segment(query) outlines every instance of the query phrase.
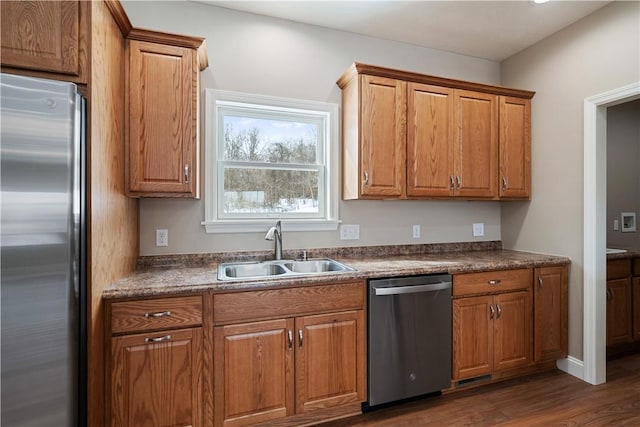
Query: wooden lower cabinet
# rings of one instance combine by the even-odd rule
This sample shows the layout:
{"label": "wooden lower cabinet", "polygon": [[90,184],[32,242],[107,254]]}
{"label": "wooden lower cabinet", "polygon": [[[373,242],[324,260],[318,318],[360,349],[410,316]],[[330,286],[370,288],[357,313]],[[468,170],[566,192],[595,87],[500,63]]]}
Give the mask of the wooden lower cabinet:
{"label": "wooden lower cabinet", "polygon": [[215,328],[214,337],[215,426],[245,426],[318,410],[365,400],[364,373],[365,330],[363,309],[343,312],[220,326]]}
{"label": "wooden lower cabinet", "polygon": [[296,413],[302,413],[364,400],[364,392],[362,388],[365,374],[363,359],[365,344],[364,314],[362,310],[302,317],[295,320],[298,333],[298,346],[296,350]]}
{"label": "wooden lower cabinet", "polygon": [[631,280],[628,276],[627,278],[608,280],[606,293],[607,301],[607,311],[606,315],[607,323],[606,328],[607,342],[607,346],[631,342],[632,338],[631,295]]}
{"label": "wooden lower cabinet", "polygon": [[277,320],[226,326],[214,328],[214,358],[215,406],[214,416],[216,426],[242,426],[284,417],[294,413],[294,377],[293,360],[294,356],[293,337],[294,319]]}
{"label": "wooden lower cabinet", "polygon": [[110,426],[155,426],[159,427],[192,426],[204,426],[202,417],[203,387],[202,355],[203,333],[201,327],[195,328],[119,336],[112,338],[111,347],[111,403]]}
{"label": "wooden lower cabinet", "polygon": [[555,360],[567,356],[568,348],[568,289],[567,266],[554,266],[550,267],[535,268],[534,273],[533,293],[534,297],[534,361]]}
{"label": "wooden lower cabinet", "polygon": [[531,358],[531,339],[532,333],[531,310],[531,299],[529,291],[522,291],[502,294],[460,298],[453,301],[453,379],[458,380],[486,375],[496,371],[529,365]]}

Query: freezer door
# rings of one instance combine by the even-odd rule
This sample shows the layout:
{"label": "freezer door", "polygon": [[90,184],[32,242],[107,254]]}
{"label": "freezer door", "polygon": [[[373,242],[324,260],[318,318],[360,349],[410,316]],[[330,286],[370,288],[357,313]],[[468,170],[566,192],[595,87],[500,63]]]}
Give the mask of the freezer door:
{"label": "freezer door", "polygon": [[1,418],[3,426],[73,426],[77,425],[78,306],[76,243],[80,212],[72,202],[78,191],[74,189],[76,122],[76,90],[73,84],[1,74],[1,97],[1,300]]}

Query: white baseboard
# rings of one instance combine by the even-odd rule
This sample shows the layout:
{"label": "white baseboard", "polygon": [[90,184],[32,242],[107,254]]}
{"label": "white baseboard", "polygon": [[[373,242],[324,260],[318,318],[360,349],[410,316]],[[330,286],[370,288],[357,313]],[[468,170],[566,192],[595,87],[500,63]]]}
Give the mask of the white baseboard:
{"label": "white baseboard", "polygon": [[584,362],[572,356],[568,356],[567,358],[557,360],[556,364],[558,368],[563,371],[584,381]]}

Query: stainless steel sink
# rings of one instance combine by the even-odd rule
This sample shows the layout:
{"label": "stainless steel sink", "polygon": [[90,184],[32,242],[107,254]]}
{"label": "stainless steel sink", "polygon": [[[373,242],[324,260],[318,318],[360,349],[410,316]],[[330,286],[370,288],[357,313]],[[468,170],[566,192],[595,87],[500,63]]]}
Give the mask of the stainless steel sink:
{"label": "stainless steel sink", "polygon": [[348,266],[331,259],[326,258],[324,259],[296,260],[285,260],[254,262],[248,262],[226,263],[219,265],[217,274],[218,280],[233,280],[256,279],[274,277],[309,275],[314,275],[348,271],[354,271],[354,269]]}
{"label": "stainless steel sink", "polygon": [[313,273],[319,273],[337,271],[352,271],[353,269],[334,260],[328,259],[315,259],[311,260],[298,260],[285,264],[286,268],[295,273],[300,273],[304,274]]}
{"label": "stainless steel sink", "polygon": [[225,275],[230,278],[241,278],[264,277],[286,274],[286,270],[280,264],[262,263],[241,263],[233,265],[226,265],[223,269]]}

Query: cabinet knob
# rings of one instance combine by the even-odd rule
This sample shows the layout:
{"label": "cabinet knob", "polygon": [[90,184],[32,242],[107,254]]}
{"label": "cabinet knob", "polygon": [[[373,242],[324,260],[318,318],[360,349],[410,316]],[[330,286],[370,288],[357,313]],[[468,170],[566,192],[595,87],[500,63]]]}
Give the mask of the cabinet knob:
{"label": "cabinet knob", "polygon": [[488,281],[488,284],[491,285],[497,285],[501,283],[501,280],[499,279],[492,279]]}

